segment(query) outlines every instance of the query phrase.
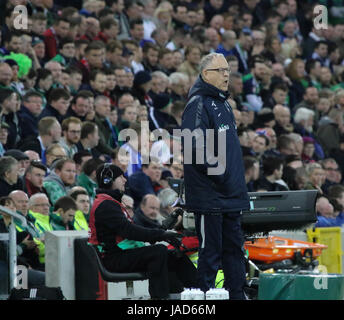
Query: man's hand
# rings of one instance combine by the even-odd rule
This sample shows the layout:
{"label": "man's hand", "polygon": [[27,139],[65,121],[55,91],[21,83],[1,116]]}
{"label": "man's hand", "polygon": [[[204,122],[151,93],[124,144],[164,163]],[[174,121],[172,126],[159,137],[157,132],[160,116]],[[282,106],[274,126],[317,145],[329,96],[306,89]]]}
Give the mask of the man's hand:
{"label": "man's hand", "polygon": [[181,238],[184,237],[180,234],[176,232],[170,231],[165,231],[164,235],[163,236],[163,240],[169,243],[174,247],[177,249],[179,249],[181,245]]}
{"label": "man's hand", "polygon": [[32,240],[29,240],[30,235],[29,235],[22,241],[22,245],[23,243],[27,248],[28,249],[30,250],[35,248],[37,247],[36,243]]}

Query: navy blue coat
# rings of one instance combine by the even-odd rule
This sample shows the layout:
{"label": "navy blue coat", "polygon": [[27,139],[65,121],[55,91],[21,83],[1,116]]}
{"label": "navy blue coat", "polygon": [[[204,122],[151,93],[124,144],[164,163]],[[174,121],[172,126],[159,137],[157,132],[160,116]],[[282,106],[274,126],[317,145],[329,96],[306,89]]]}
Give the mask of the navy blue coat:
{"label": "navy blue coat", "polygon": [[[190,90],[188,99],[188,103],[184,111],[182,119],[184,163],[185,199],[187,209],[193,212],[204,213],[218,213],[237,212],[249,208],[249,203],[246,185],[244,175],[244,168],[240,143],[237,135],[235,119],[231,108],[227,100],[228,94],[205,82],[200,76],[194,85]],[[203,133],[204,141],[207,129],[214,129],[214,137],[213,141],[214,149],[212,153],[204,142],[203,147],[204,155],[214,153],[214,157],[218,157],[218,151],[225,152],[222,174],[212,175],[208,174],[208,169],[218,167],[218,163],[212,164],[205,160],[208,158],[204,156],[203,164],[196,164],[196,149],[197,145],[195,137],[192,141],[192,162],[185,157],[186,149],[191,147],[185,144],[184,128],[192,131],[199,128]],[[218,133],[225,134],[225,145],[218,146]]]}

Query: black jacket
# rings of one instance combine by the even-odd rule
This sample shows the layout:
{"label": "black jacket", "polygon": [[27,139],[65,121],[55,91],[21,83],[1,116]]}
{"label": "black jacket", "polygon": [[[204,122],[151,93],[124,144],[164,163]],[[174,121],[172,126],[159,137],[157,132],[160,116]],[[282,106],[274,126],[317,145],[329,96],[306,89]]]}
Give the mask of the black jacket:
{"label": "black jacket", "polygon": [[[228,94],[205,82],[200,76],[189,92],[189,100],[182,117],[182,130],[188,129],[194,133],[200,130],[203,134],[199,136],[197,143],[195,138],[192,138],[192,144],[189,146],[184,143],[187,141],[183,138],[184,158],[184,177],[185,187],[186,207],[193,212],[214,213],[219,212],[224,213],[245,210],[249,208],[249,203],[244,174],[244,168],[242,156],[242,151],[236,130],[237,128],[232,110],[227,100]],[[213,150],[205,142],[206,130],[212,129],[214,133],[214,138],[210,140]],[[224,155],[224,159],[215,159],[212,164],[207,156],[214,157],[218,157],[220,152]],[[218,145],[218,136],[225,136],[225,145]],[[203,164],[199,164],[195,157],[201,155],[203,147]],[[192,150],[192,160],[188,159],[186,151],[191,148]],[[217,168],[215,172],[210,172],[213,168]],[[223,170],[218,170],[220,166]]]}
{"label": "black jacket", "polygon": [[156,220],[151,219],[145,215],[141,209],[139,207],[135,212],[133,219],[134,223],[141,226],[146,228],[157,229],[161,229],[161,224]]}
{"label": "black jacket", "polygon": [[38,132],[38,117],[34,116],[30,111],[29,109],[22,105],[22,106],[18,114],[20,127],[21,127],[21,136],[23,139],[29,136],[32,136],[37,137],[39,133]]}
{"label": "black jacket", "polygon": [[118,190],[101,190],[97,190],[97,194],[91,210],[90,219],[90,223],[91,237],[89,241],[92,243],[101,243],[105,252],[104,258],[111,256],[122,251],[116,244],[125,239],[148,242],[161,241],[165,230],[157,230],[145,228],[135,224],[127,218],[121,206],[116,201],[120,202],[122,195]]}

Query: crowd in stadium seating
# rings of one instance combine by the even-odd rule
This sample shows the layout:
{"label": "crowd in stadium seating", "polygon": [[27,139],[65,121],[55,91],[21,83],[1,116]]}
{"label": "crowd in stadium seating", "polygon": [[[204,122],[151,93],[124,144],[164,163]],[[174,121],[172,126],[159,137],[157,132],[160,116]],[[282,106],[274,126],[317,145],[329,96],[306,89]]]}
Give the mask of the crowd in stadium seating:
{"label": "crowd in stadium seating", "polygon": [[[168,187],[168,177],[179,179],[183,177],[180,136],[174,134],[180,127],[189,89],[199,74],[198,66],[202,56],[211,52],[223,53],[230,66],[229,101],[234,113],[243,154],[248,191],[273,191],[315,189],[319,191],[317,210],[320,217],[317,226],[341,226],[344,222],[344,189],[342,185],[344,168],[344,24],[343,1],[281,0],[186,0],[182,1],[136,0],[54,0],[9,0],[3,2],[0,12],[0,204],[15,208],[31,222],[31,228],[23,229],[17,224],[21,249],[20,258],[34,269],[44,270],[44,232],[51,230],[87,230],[89,212],[96,194],[97,185],[95,176],[97,167],[106,161],[115,164],[125,172],[128,182],[123,204],[137,220],[144,218],[153,224],[159,224],[169,212],[162,204],[168,202],[160,193]],[[315,17],[314,8],[317,4],[327,5],[329,17],[326,29],[317,29],[313,23]],[[162,209],[144,215],[147,194],[157,195],[152,201]],[[19,5],[26,5],[28,16],[24,29],[16,27],[22,11],[14,10]],[[163,128],[170,134],[169,138],[158,138]],[[154,156],[147,160],[143,151],[145,146]],[[135,133],[128,138],[124,132]],[[9,225],[5,217],[1,223]]]}

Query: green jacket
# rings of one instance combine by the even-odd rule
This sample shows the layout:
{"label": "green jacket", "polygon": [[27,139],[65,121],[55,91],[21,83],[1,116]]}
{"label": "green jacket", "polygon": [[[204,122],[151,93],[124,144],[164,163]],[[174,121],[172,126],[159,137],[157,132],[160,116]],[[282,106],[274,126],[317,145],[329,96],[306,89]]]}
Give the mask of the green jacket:
{"label": "green jacket", "polygon": [[96,195],[96,190],[98,187],[97,183],[95,182],[84,173],[82,172],[77,178],[77,185],[78,185],[85,188],[91,199],[90,199],[92,204],[94,200]]}
{"label": "green jacket", "polygon": [[44,179],[43,185],[49,197],[51,203],[54,205],[55,203],[59,198],[67,195],[67,190],[64,184],[61,179],[55,172],[51,172],[49,176]]}
{"label": "green jacket", "polygon": [[[50,222],[51,226],[54,231],[73,230],[75,230],[74,225],[74,221],[72,222],[68,222],[68,224],[66,225],[64,224],[62,219],[60,216],[60,215],[54,213],[49,216],[50,218]],[[67,228],[68,226],[68,230]]]}

